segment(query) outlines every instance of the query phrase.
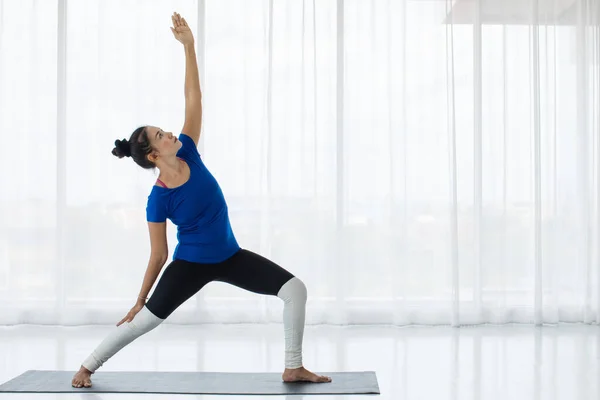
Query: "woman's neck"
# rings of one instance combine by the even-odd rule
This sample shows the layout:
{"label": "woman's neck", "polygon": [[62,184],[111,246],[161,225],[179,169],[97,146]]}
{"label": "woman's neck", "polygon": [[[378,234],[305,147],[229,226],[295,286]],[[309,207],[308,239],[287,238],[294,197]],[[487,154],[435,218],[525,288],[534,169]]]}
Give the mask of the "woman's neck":
{"label": "woman's neck", "polygon": [[172,180],[175,179],[181,175],[184,169],[184,167],[180,159],[176,157],[172,159],[168,160],[164,160],[161,166],[159,166],[160,174],[161,177],[168,180]]}

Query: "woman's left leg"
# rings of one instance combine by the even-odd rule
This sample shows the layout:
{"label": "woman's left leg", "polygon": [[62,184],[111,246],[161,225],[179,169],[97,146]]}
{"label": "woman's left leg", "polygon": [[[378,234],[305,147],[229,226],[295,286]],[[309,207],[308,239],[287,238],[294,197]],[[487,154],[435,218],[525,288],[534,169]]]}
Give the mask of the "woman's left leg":
{"label": "woman's left leg", "polygon": [[307,289],[302,281],[286,270],[266,258],[247,250],[243,249],[223,263],[215,280],[225,282],[255,293],[277,296],[284,301],[283,319],[285,338],[285,370],[283,376],[284,381],[297,381],[328,382],[332,381],[329,377],[319,376],[305,369],[302,363],[302,345],[305,321],[305,311],[307,296]]}

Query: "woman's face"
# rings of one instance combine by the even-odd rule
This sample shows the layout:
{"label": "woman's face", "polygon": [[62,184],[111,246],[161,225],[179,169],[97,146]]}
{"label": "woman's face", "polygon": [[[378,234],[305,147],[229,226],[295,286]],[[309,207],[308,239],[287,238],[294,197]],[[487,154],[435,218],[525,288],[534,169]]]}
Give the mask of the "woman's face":
{"label": "woman's face", "polygon": [[152,126],[148,126],[146,129],[149,140],[157,155],[161,157],[167,157],[171,155],[176,155],[178,151],[182,146],[181,142],[177,138],[172,132],[165,132],[160,128]]}

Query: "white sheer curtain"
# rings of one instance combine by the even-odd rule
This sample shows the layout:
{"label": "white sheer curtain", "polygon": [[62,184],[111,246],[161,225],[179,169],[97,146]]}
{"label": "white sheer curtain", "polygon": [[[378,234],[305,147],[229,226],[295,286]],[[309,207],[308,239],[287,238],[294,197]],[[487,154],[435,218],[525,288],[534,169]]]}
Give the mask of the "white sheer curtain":
{"label": "white sheer curtain", "polygon": [[[600,321],[600,159],[600,62],[599,0],[430,1],[422,0],[200,0],[194,1],[0,0],[0,115],[2,188],[0,192],[0,324],[111,324],[121,319],[136,299],[149,256],[149,241],[145,216],[146,199],[157,175],[111,155],[114,139],[128,137],[137,126],[151,124],[178,133],[184,118],[184,53],[169,30],[171,12],[178,10],[195,30],[204,101],[204,124],[200,152],[227,195],[234,230],[241,245],[270,258],[300,277],[309,287],[307,323],[439,324],[596,322]],[[214,282],[176,311],[167,322],[279,322],[282,302]],[[170,251],[176,246],[176,229],[168,224]]]}

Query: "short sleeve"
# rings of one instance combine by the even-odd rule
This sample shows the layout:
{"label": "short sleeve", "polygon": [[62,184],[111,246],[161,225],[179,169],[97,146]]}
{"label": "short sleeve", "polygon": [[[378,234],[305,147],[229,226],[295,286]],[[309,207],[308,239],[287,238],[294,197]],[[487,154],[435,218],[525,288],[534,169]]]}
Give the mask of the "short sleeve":
{"label": "short sleeve", "polygon": [[163,201],[161,201],[161,197],[154,192],[149,195],[146,209],[147,221],[150,222],[154,222],[158,223],[165,222],[167,218],[167,208]]}
{"label": "short sleeve", "polygon": [[186,159],[200,159],[200,155],[196,145],[192,138],[182,132],[179,136],[179,139],[182,144],[181,148],[176,155]]}

